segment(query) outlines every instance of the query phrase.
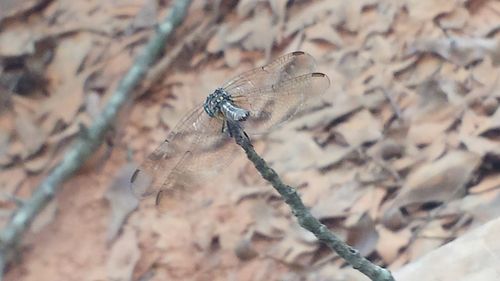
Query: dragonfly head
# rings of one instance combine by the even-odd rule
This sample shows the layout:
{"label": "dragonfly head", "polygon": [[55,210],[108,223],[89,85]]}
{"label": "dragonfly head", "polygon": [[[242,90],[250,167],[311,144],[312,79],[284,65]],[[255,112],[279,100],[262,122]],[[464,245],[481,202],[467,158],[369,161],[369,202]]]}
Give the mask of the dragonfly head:
{"label": "dragonfly head", "polygon": [[217,88],[213,93],[208,96],[204,104],[204,109],[207,114],[211,117],[214,117],[221,113],[221,104],[226,102],[227,101],[231,101],[230,95],[223,89],[221,88]]}

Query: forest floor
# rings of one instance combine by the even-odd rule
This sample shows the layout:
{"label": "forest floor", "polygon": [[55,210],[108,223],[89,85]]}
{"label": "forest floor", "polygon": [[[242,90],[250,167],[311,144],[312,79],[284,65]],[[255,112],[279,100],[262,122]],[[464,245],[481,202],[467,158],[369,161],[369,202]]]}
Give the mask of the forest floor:
{"label": "forest floor", "polygon": [[[500,273],[493,268],[500,260],[500,245],[484,238],[479,246],[463,243],[444,255],[431,254],[474,229],[480,229],[500,214],[500,66],[500,1],[486,0],[359,0],[349,1],[226,0],[220,1],[193,1],[187,17],[169,42],[159,63],[151,71],[121,113],[106,141],[71,179],[63,184],[54,200],[39,214],[20,245],[18,257],[7,270],[6,281],[202,280],[368,280],[317,241],[313,235],[300,228],[287,206],[239,151],[233,155],[234,160],[224,170],[178,200],[172,200],[166,210],[155,207],[154,197],[138,201],[128,189],[131,172],[161,143],[180,118],[231,77],[299,49],[315,57],[318,71],[328,75],[331,85],[320,98],[310,100],[294,118],[277,129],[261,135],[250,135],[256,148],[288,184],[297,188],[310,211],[334,232],[374,262],[395,271],[417,264],[427,255],[428,266],[414,272],[413,279],[430,273],[438,280],[459,280],[467,276],[474,280],[498,280]],[[84,0],[0,0],[0,227],[6,225],[19,200],[28,199],[36,186],[55,166],[84,126],[91,124],[106,103],[118,83],[174,1],[136,0],[109,1]],[[467,252],[471,257],[478,250],[476,258],[444,263]],[[477,275],[468,275],[469,265]],[[401,274],[401,280],[414,280]]]}

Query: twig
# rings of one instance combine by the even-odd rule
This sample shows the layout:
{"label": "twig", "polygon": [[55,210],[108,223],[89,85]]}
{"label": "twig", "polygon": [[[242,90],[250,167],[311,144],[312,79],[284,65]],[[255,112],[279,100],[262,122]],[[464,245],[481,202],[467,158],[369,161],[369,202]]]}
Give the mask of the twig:
{"label": "twig", "polygon": [[372,263],[360,255],[358,251],[348,245],[331,232],[327,227],[314,217],[305,206],[297,192],[294,188],[283,183],[278,175],[256,152],[248,136],[239,123],[228,122],[228,129],[230,134],[235,140],[237,144],[243,148],[248,158],[254,165],[263,178],[269,182],[280,194],[292,210],[292,212],[297,219],[300,225],[314,234],[320,241],[324,243],[350,264],[356,269],[374,281],[394,281],[390,271]]}
{"label": "twig", "polygon": [[88,129],[84,129],[81,135],[67,152],[62,160],[41,183],[35,190],[32,196],[15,212],[7,225],[0,234],[0,281],[7,263],[11,260],[15,252],[16,247],[20,242],[23,234],[37,215],[51,200],[55,195],[60,184],[78,170],[85,161],[102,142],[106,133],[111,126],[120,108],[130,98],[132,93],[145,75],[148,69],[155,61],[160,53],[164,49],[165,43],[175,29],[184,19],[191,0],[179,0],[174,3],[164,20],[158,25],[156,34],[147,44],[142,52],[135,60],[133,64],[121,81],[101,114]]}

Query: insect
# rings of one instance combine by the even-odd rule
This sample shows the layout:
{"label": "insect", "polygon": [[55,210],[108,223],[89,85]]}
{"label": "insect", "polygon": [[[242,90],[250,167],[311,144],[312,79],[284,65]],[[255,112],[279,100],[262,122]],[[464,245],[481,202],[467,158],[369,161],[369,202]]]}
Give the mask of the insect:
{"label": "insect", "polygon": [[158,148],[154,150],[134,173],[131,179],[133,192],[140,197],[157,194],[157,204],[162,197],[166,193],[192,185],[197,179],[204,178],[207,174],[216,173],[229,163],[238,147],[233,141],[227,130],[227,122],[239,122],[248,134],[257,134],[266,132],[285,122],[301,109],[307,100],[323,93],[330,85],[329,77],[322,73],[315,72],[316,66],[313,57],[305,52],[298,51],[290,53],[278,58],[267,65],[246,72],[234,78],[208,96],[205,102],[199,105],[183,118],[168,135],[166,139]]}

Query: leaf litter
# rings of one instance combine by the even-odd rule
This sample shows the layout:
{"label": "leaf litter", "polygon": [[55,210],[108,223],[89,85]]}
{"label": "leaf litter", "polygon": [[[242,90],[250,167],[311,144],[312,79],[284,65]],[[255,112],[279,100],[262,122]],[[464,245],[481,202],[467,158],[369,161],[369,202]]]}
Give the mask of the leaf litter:
{"label": "leaf litter", "polygon": [[[112,280],[130,280],[152,275],[152,280],[169,279],[225,280],[226,276],[238,276],[242,280],[280,280],[293,275],[309,281],[326,276],[359,278],[358,274],[341,268],[342,263],[329,256],[317,241],[299,227],[287,209],[245,161],[243,153],[234,156],[237,160],[215,181],[209,179],[202,191],[192,195],[195,200],[175,203],[176,209],[161,213],[150,199],[139,202],[127,192],[127,148],[139,161],[161,141],[181,116],[227,78],[254,66],[258,66],[288,50],[303,50],[315,56],[319,69],[329,75],[333,85],[322,98],[277,131],[253,138],[257,148],[287,182],[297,187],[313,214],[370,258],[395,270],[408,263],[402,274],[413,267],[440,265],[446,261],[433,250],[473,229],[485,237],[498,213],[499,183],[496,165],[500,156],[499,134],[498,2],[492,1],[395,1],[238,1],[237,6],[216,0],[226,12],[215,25],[215,33],[203,41],[190,40],[178,53],[190,59],[173,60],[161,79],[150,86],[119,119],[111,155],[103,152],[78,173],[79,187],[72,178],[63,189],[91,188],[93,204],[68,213],[68,204],[58,203],[31,233],[44,242],[49,231],[54,236],[41,247],[35,239],[27,242],[30,247],[60,249],[35,256],[27,252],[21,264],[7,274],[7,280],[56,280],[91,276]],[[160,1],[136,0],[119,3],[112,1],[5,1],[7,9],[0,9],[0,103],[0,180],[2,213],[9,214],[16,207],[9,198],[25,194],[24,186],[32,186],[49,171],[68,145],[95,118],[146,37],[151,35],[158,18],[166,12],[170,4]],[[481,246],[470,246],[465,234],[465,243],[459,239],[448,245],[478,252],[477,263],[491,264],[496,252],[492,239],[480,238]],[[198,3],[191,8],[196,17],[190,17],[175,39],[181,43],[189,28],[200,24],[203,17],[210,17],[210,7]],[[61,244],[97,237],[102,240],[89,252],[104,259],[105,263],[84,251],[72,260],[67,259],[76,249]],[[99,231],[79,233],[58,224],[69,219],[89,226],[98,223]],[[474,280],[500,274],[480,265]],[[449,271],[462,272],[458,265],[449,265]],[[79,200],[67,194],[57,200]],[[99,219],[105,211],[106,223]],[[448,276],[438,280],[456,280]]]}

